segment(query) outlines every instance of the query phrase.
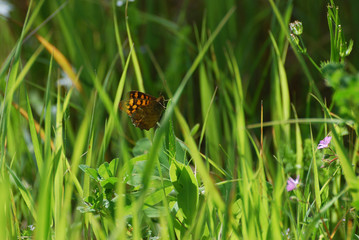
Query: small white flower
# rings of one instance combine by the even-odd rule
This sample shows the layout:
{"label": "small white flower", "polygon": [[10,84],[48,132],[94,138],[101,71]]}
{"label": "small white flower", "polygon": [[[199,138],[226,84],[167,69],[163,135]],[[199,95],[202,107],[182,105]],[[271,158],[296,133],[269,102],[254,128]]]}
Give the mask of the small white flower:
{"label": "small white flower", "polygon": [[13,9],[13,5],[8,2],[1,0],[0,1],[0,15],[1,15],[8,18],[10,15],[11,10]]}
{"label": "small white flower", "polygon": [[[116,4],[117,7],[119,7],[123,6],[126,2],[126,0],[118,0]],[[133,2],[136,0],[128,0],[128,2]]]}
{"label": "small white flower", "polygon": [[73,87],[71,86],[73,85],[71,80],[65,72],[61,72],[62,78],[61,78],[57,81],[57,85],[59,86],[63,86],[69,88]]}

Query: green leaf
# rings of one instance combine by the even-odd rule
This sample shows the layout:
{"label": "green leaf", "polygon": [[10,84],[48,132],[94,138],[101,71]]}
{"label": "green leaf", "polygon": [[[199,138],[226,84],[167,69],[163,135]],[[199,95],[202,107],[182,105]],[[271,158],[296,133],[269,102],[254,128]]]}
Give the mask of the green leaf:
{"label": "green leaf", "polygon": [[137,141],[135,146],[132,151],[135,157],[136,156],[142,155],[148,153],[150,149],[152,144],[150,140],[147,138],[143,138]]}
{"label": "green leaf", "polygon": [[181,209],[186,219],[186,221],[189,225],[192,221],[194,216],[195,216],[198,203],[198,193],[199,195],[198,185],[195,177],[190,167],[180,163],[176,163],[173,161],[171,165],[170,172],[171,180],[175,188],[178,193],[177,200],[179,208]]}
{"label": "green leaf", "polygon": [[118,166],[119,158],[116,158],[112,160],[109,165],[109,169],[112,175],[112,176],[116,176],[116,171]]}
{"label": "green leaf", "polygon": [[93,179],[97,181],[98,181],[98,174],[97,170],[89,167],[85,169],[85,172]]}
{"label": "green leaf", "polygon": [[111,189],[114,188],[114,187],[118,180],[116,177],[110,177],[106,179],[101,181],[100,183],[103,188]]}
{"label": "green leaf", "polygon": [[180,164],[175,161],[172,161],[170,168],[170,178],[176,190],[181,188],[178,184],[178,179],[180,176],[183,166],[183,164]]}
{"label": "green leaf", "polygon": [[179,206],[182,210],[186,217],[187,217],[188,223],[192,222],[193,217],[195,216],[198,203],[198,187],[196,179],[190,167],[188,166],[187,166],[182,169],[181,177],[179,179],[179,184],[183,187],[178,196],[178,202]]}
{"label": "green leaf", "polygon": [[109,167],[109,163],[107,162],[105,162],[99,166],[98,171],[99,175],[103,178],[106,179],[113,176]]}

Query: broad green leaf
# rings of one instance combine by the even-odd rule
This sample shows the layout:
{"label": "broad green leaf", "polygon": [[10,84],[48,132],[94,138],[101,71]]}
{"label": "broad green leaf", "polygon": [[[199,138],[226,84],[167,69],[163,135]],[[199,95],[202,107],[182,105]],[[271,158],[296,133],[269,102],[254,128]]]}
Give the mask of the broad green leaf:
{"label": "broad green leaf", "polygon": [[106,178],[107,179],[101,181],[100,183],[103,188],[110,189],[114,188],[114,187],[118,180],[116,177],[110,177]]}
{"label": "broad green leaf", "polygon": [[98,171],[99,174],[102,178],[106,179],[113,176],[112,175],[112,174],[109,168],[109,163],[105,162],[99,166]]}
{"label": "broad green leaf", "polygon": [[98,174],[97,170],[89,167],[85,169],[85,172],[93,179],[97,181],[98,181]]}

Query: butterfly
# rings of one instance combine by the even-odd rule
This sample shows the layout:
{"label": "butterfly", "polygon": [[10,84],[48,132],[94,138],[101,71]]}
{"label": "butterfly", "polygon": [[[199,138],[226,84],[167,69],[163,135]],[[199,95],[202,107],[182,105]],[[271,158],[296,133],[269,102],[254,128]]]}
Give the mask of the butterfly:
{"label": "butterfly", "polygon": [[165,108],[164,102],[165,102],[163,95],[157,98],[148,94],[137,91],[130,91],[128,94],[128,99],[121,101],[119,105],[120,110],[126,112],[131,119],[133,125],[141,129],[149,130],[149,129],[154,127],[159,120],[163,111]]}

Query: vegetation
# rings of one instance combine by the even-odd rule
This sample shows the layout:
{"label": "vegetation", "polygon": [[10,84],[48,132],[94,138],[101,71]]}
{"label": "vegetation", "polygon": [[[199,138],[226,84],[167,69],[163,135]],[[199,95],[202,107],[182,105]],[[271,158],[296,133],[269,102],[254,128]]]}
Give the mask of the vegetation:
{"label": "vegetation", "polygon": [[[359,2],[355,0],[340,2],[286,1],[149,1],[52,1],[36,0],[7,2],[0,0],[0,33],[0,107],[0,236],[4,239],[28,238],[41,239],[330,239],[358,239],[359,181],[358,177],[359,129],[359,75],[356,67],[359,62],[357,43],[359,38],[357,29]],[[130,90],[138,90],[157,97],[164,95],[167,106],[157,127],[146,131],[135,127],[125,112],[119,111],[119,104]]]}

